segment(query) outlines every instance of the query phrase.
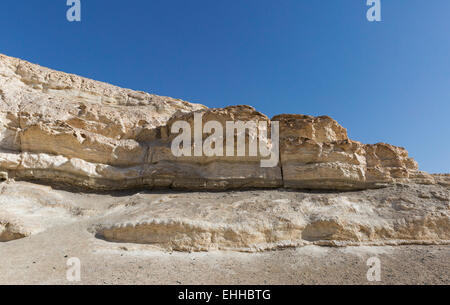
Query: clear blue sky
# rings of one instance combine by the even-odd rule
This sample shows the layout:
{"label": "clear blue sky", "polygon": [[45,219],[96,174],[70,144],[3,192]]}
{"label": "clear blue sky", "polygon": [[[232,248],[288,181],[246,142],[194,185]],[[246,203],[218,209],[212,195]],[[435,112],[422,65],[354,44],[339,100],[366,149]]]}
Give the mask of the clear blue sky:
{"label": "clear blue sky", "polygon": [[431,172],[450,172],[450,0],[382,0],[382,23],[369,23],[366,18],[366,0],[111,0],[82,0],[82,22],[69,23],[66,19],[66,0],[2,0],[0,12],[0,53],[25,59],[41,65],[126,87],[174,97],[215,107],[237,104],[249,104],[270,116],[280,113],[297,113],[313,115],[330,115],[348,129],[351,138],[367,143],[386,142],[407,148],[423,170]]}

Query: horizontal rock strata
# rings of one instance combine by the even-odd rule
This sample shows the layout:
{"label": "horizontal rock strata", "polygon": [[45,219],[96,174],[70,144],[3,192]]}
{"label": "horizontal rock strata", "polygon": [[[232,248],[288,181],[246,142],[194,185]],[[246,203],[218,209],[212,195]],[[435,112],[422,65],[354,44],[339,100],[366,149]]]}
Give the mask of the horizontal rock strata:
{"label": "horizontal rock strata", "polygon": [[355,141],[350,140],[347,135],[347,131],[334,120],[327,116],[315,117],[303,115],[278,115],[271,120],[280,122],[281,165],[283,170],[284,186],[292,188],[323,189],[350,190],[372,188],[398,182],[434,183],[433,176],[419,171],[417,163],[408,156],[408,152],[403,148],[383,143],[368,145]]}
{"label": "horizontal rock strata", "polygon": [[[172,133],[171,128],[175,122],[182,120],[193,126],[194,114],[202,114],[203,124],[209,121],[252,121],[267,122],[270,130],[271,121],[267,117],[248,106],[235,106],[222,109],[209,109],[202,105],[189,103],[181,100],[121,88],[73,75],[55,71],[17,59],[0,55],[0,168],[2,179],[35,180],[101,190],[115,190],[131,188],[152,188],[201,189],[214,190],[244,188],[274,188],[283,186],[291,188],[310,189],[347,190],[374,188],[400,182],[435,183],[433,176],[419,171],[416,162],[409,157],[405,149],[386,144],[367,145],[348,139],[346,130],[330,117],[313,117],[301,115],[278,115],[271,120],[280,124],[280,153],[280,161],[276,167],[261,167],[262,156],[259,151],[255,156],[191,156],[175,157],[171,150],[171,143],[177,135]],[[251,137],[260,137],[250,131],[245,131],[247,147]],[[269,147],[272,143],[268,140],[259,138]],[[202,134],[202,141],[207,138],[208,134]]]}
{"label": "horizontal rock strata", "polygon": [[427,244],[450,244],[450,191],[442,185],[399,184],[380,189],[349,192],[306,192],[281,189],[214,192],[177,191],[151,192],[146,191],[99,193],[71,192],[28,182],[19,181],[0,184],[0,243],[19,239],[18,244],[25,245],[45,236],[46,243],[59,238],[64,244],[75,236],[82,238],[79,244],[89,246],[89,252],[98,252],[106,248],[112,249],[141,247],[147,250],[190,251],[232,250],[252,252],[315,244],[329,246]]}
{"label": "horizontal rock strata", "polygon": [[427,185],[402,185],[379,189],[345,193],[326,193],[320,194],[271,190],[225,193],[205,193],[201,196],[182,194],[169,195],[150,204],[139,206],[135,200],[136,205],[129,209],[126,216],[114,215],[89,229],[99,238],[111,242],[149,244],[168,250],[187,251],[235,250],[252,252],[313,244],[330,246],[376,245],[431,244],[450,244],[450,194],[443,186]]}

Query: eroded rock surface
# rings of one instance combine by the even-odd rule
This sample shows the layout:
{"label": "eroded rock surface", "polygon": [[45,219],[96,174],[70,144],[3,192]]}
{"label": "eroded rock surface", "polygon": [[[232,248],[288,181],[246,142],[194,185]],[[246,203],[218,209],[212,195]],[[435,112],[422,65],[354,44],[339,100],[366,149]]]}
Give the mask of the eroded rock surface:
{"label": "eroded rock surface", "polygon": [[[276,188],[281,186],[300,189],[354,190],[380,187],[395,183],[418,183],[433,184],[436,179],[445,184],[448,179],[429,175],[418,170],[417,163],[409,157],[405,149],[386,144],[367,145],[348,139],[346,130],[331,118],[299,115],[278,115],[271,120],[280,122],[280,142],[281,156],[279,164],[271,168],[260,167],[260,162],[263,158],[259,153],[254,157],[246,156],[209,157],[205,156],[175,157],[171,151],[171,143],[175,136],[171,131],[172,124],[181,119],[192,125],[194,113],[202,113],[204,124],[212,120],[224,123],[228,121],[270,121],[267,117],[248,106],[233,106],[222,109],[209,109],[203,105],[193,104],[180,100],[117,87],[77,76],[55,71],[14,58],[0,55],[0,169],[3,179],[36,180],[100,190],[117,190],[131,188],[160,188],[220,190],[246,188]],[[247,130],[246,142],[259,135]],[[270,139],[263,139],[270,145]]]}
{"label": "eroded rock surface", "polygon": [[0,169],[9,172],[11,177],[19,179],[32,179],[75,184],[90,188],[123,188],[142,185],[143,164],[149,163],[148,156],[149,144],[138,141],[139,136],[164,124],[175,113],[180,113],[207,108],[204,106],[179,100],[121,88],[73,75],[55,71],[14,58],[0,55],[0,119],[1,123],[0,138]]}
{"label": "eroded rock surface", "polygon": [[432,176],[418,170],[418,165],[412,158],[408,157],[408,152],[403,148],[383,143],[368,145],[349,139],[347,135],[347,131],[334,120],[328,116],[315,117],[303,115],[277,115],[272,120],[280,122],[281,165],[283,170],[284,186],[292,188],[323,189],[345,190],[362,189],[379,187],[398,182],[413,182],[427,184],[431,184],[435,182]]}
{"label": "eroded rock surface", "polygon": [[26,243],[36,235],[46,234],[49,239],[59,238],[67,243],[73,234],[78,235],[88,244],[89,251],[109,247],[140,245],[159,251],[204,251],[225,250],[255,252],[308,245],[345,246],[423,244],[450,244],[450,191],[442,185],[428,185],[406,184],[377,189],[342,193],[293,191],[284,189],[216,192],[143,191],[135,192],[79,193],[53,189],[49,187],[25,182],[12,182],[0,184],[0,236],[2,242],[29,236],[26,240],[10,241]]}
{"label": "eroded rock surface", "polygon": [[149,205],[137,204],[128,209],[127,215],[112,215],[104,222],[95,225],[89,229],[103,239],[113,242],[151,244],[168,250],[187,251],[233,250],[252,252],[313,244],[331,246],[371,245],[434,244],[448,244],[450,240],[450,192],[441,186],[402,185],[402,186],[348,193],[309,193],[271,190],[224,193],[186,194],[167,194],[155,200]]}
{"label": "eroded rock surface", "polygon": [[14,224],[12,224],[8,222],[1,222],[0,220],[0,242],[7,242],[13,240],[20,239],[26,237],[26,234],[22,233],[20,229],[15,227]]}

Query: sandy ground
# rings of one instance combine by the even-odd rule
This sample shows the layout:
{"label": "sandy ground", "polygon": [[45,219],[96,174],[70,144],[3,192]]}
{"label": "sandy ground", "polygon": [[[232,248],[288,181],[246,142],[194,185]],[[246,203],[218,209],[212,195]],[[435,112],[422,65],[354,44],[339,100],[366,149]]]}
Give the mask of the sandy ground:
{"label": "sandy ground", "polygon": [[[134,200],[150,198],[159,203],[166,193],[79,194],[28,183],[22,182],[2,186],[0,197],[0,216],[10,221],[21,220],[24,227],[34,233],[27,237],[0,243],[0,284],[230,284],[450,284],[450,245],[363,246],[338,248],[309,245],[301,247],[254,253],[231,251],[188,252],[165,251],[150,245],[110,242],[95,237],[87,228],[101,219],[113,217],[118,209],[127,216],[128,210],[122,207],[140,206]],[[81,282],[69,282],[66,277],[68,258],[77,257],[81,263]],[[381,282],[369,282],[367,278],[367,260],[372,257],[380,258],[381,265]],[[173,196],[197,198],[223,196],[219,193],[209,193],[189,194],[169,193]],[[283,197],[286,192],[266,191],[251,191],[258,195],[265,194]],[[243,193],[233,192],[230,196],[241,197]],[[288,193],[289,196],[300,196],[296,193]]]}
{"label": "sandy ground", "polygon": [[[311,246],[260,253],[218,252],[184,253],[178,252],[168,253],[145,249],[145,247],[127,244],[109,245],[99,245],[98,249],[94,250],[87,246],[86,239],[82,238],[83,233],[71,234],[67,228],[53,231],[49,234],[41,234],[25,239],[14,241],[1,245],[0,252],[2,263],[0,267],[0,284],[7,284],[237,284],[450,284],[450,246],[410,246],[356,247],[334,248]],[[81,282],[77,283],[69,282],[66,278],[67,267],[66,263],[69,257],[78,257],[81,262]],[[369,268],[366,264],[369,257],[379,257],[381,264],[381,282],[369,282],[366,275]],[[72,232],[78,228],[74,227]]]}

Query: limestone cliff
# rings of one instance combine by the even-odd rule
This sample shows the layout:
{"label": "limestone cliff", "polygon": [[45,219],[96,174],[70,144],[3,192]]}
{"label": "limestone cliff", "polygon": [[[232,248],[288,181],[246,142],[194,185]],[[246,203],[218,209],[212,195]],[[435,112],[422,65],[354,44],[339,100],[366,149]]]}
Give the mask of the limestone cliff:
{"label": "limestone cliff", "polygon": [[366,145],[349,139],[345,129],[329,117],[313,117],[301,115],[280,115],[271,119],[280,123],[280,161],[277,167],[264,168],[259,165],[262,156],[244,157],[174,157],[170,150],[170,144],[174,137],[170,128],[177,119],[192,123],[193,113],[202,113],[205,123],[211,120],[222,122],[235,120],[271,122],[267,117],[248,106],[235,106],[222,109],[209,109],[202,105],[189,103],[181,100],[126,89],[41,67],[22,60],[0,55],[0,170],[3,176],[20,180],[38,180],[53,183],[60,183],[92,189],[162,188],[195,189],[232,189],[248,187],[274,188],[283,186],[291,188],[345,190],[376,188],[399,182],[435,183],[433,176],[419,171],[416,162],[409,157],[405,149],[386,144]]}
{"label": "limestone cliff", "polygon": [[328,189],[346,190],[372,188],[383,186],[398,182],[412,182],[428,184],[434,183],[433,177],[426,173],[419,171],[417,163],[408,156],[408,152],[403,148],[383,143],[368,145],[348,139],[347,131],[334,120],[327,116],[315,117],[300,115],[278,115],[271,120],[280,121],[280,132],[281,162],[285,186],[293,188]]}

